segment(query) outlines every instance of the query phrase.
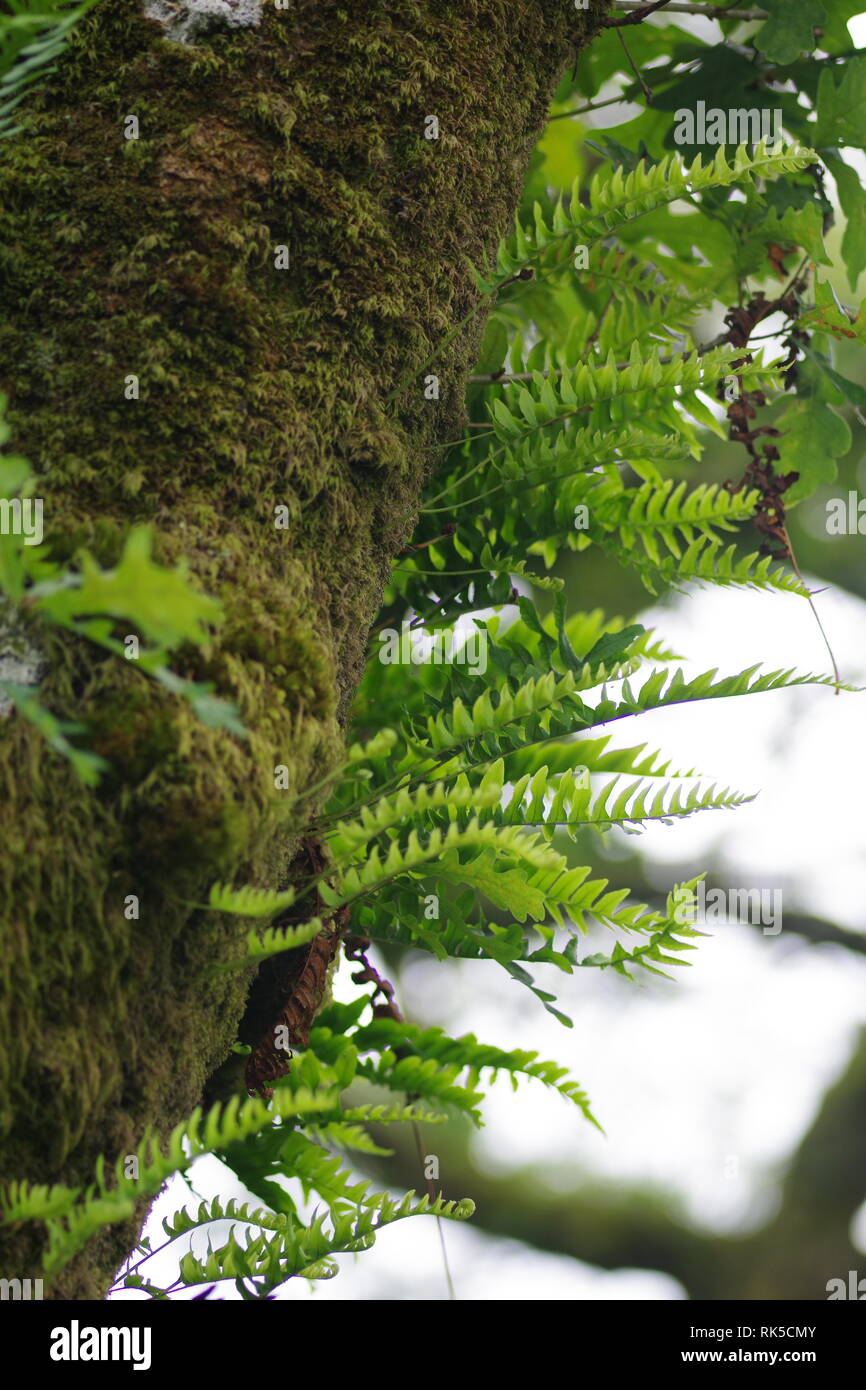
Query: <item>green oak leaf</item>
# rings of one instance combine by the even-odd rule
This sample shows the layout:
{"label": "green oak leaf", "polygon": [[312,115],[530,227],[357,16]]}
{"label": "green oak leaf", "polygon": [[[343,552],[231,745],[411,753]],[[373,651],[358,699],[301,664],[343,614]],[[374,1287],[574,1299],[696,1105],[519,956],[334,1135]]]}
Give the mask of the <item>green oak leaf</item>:
{"label": "green oak leaf", "polygon": [[817,122],[813,141],[817,148],[834,145],[863,146],[866,142],[866,56],[859,56],[846,62],[842,70],[841,81],[837,84],[830,69],[823,68],[818,88],[817,107]]}
{"label": "green oak leaf", "polygon": [[0,689],[14,704],[19,714],[35,726],[53,749],[68,760],[83,783],[91,787],[97,786],[103,773],[109,766],[105,759],[90,751],[79,748],[70,742],[70,737],[85,732],[85,727],[79,723],[59,719],[40,702],[33,688],[2,680]]}
{"label": "green oak leaf", "polygon": [[832,262],[827,254],[823,239],[823,219],[817,206],[813,203],[808,203],[799,208],[789,207],[777,218],[767,217],[761,229],[761,235],[784,246],[790,242],[802,248],[816,264],[831,266]]}
{"label": "green oak leaf", "polygon": [[822,26],[823,32],[820,46],[826,53],[837,54],[850,50],[852,43],[848,22],[851,18],[860,14],[863,10],[862,0],[823,0],[827,11],[827,18]]}
{"label": "green oak leaf", "polygon": [[761,0],[761,7],[769,12],[770,17],[753,39],[756,48],[773,62],[783,65],[793,63],[805,52],[811,52],[817,47],[813,29],[821,28],[827,17],[824,0]]}
{"label": "green oak leaf", "polygon": [[841,206],[846,218],[846,224],[841,248],[852,290],[856,288],[860,276],[866,268],[866,191],[856,170],[848,164],[835,152],[824,151],[824,160],[834,177],[837,185]]}
{"label": "green oak leaf", "polygon": [[778,422],[782,436],[777,442],[782,460],[775,466],[779,473],[797,472],[800,477],[785,494],[785,503],[798,501],[812,494],[818,486],[835,481],[837,474],[836,459],[846,454],[851,447],[852,435],[847,422],[824,401],[816,396],[792,401]]}
{"label": "green oak leaf", "polygon": [[851,340],[866,346],[866,300],[860,305],[859,312],[849,311],[841,302],[831,284],[827,282],[815,282],[815,306],[803,313],[797,321],[797,327],[811,332],[818,331],[826,333],[839,340]]}
{"label": "green oak leaf", "polygon": [[207,639],[207,625],[219,621],[221,610],[217,601],[197,590],[191,583],[185,565],[172,569],[157,563],[151,558],[152,534],[149,527],[138,527],[128,535],[119,564],[113,570],[102,570],[86,551],[81,557],[81,574],[59,584],[50,583],[36,587],[33,592],[39,599],[39,607],[55,620],[68,625],[85,616],[103,615],[132,621],[147,638],[170,650],[188,641],[201,646]]}
{"label": "green oak leaf", "polygon": [[470,885],[496,906],[509,911],[522,923],[529,917],[532,921],[543,921],[546,908],[543,892],[527,883],[524,869],[514,868],[498,869],[493,855],[481,854],[466,863],[461,863],[456,853],[449,852],[441,856],[437,868],[439,873],[448,880]]}

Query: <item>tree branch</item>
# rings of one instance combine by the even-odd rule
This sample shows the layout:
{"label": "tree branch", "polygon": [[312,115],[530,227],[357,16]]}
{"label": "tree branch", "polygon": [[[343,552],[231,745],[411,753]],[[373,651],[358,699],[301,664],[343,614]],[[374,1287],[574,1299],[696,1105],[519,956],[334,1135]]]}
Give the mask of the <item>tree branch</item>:
{"label": "tree branch", "polygon": [[609,28],[619,28],[639,24],[646,18],[668,4],[668,0],[651,0],[651,3],[639,3],[634,6],[621,6],[621,8],[633,8],[633,13],[621,19],[616,19],[609,16],[602,20],[602,26]]}
{"label": "tree branch", "polygon": [[665,6],[669,12],[697,15],[710,18],[722,18],[750,21],[764,20],[770,17],[768,11],[759,8],[747,9],[737,9],[719,5],[707,5],[696,3],[669,3],[665,0],[656,0],[656,3],[647,4],[641,0],[616,0],[616,8],[633,12],[620,20],[609,17],[603,21],[605,27],[623,27],[639,23],[653,13]]}

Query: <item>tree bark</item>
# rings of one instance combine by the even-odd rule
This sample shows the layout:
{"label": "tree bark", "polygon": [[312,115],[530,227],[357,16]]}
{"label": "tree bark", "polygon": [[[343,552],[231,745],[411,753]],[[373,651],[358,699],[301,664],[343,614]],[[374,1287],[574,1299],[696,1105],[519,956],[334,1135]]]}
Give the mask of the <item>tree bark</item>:
{"label": "tree bark", "polygon": [[[199,585],[220,599],[227,617],[208,651],[183,653],[181,674],[211,681],[240,707],[249,741],[207,728],[140,672],[80,640],[29,624],[25,640],[43,668],[41,699],[58,716],[82,722],[112,771],[97,791],[88,791],[19,716],[0,717],[0,959],[0,1179],[87,1184],[97,1155],[131,1154],[148,1124],[164,1133],[195,1105],[236,1035],[250,979],[219,976],[203,985],[202,970],[237,954],[239,926],[197,908],[214,880],[280,885],[319,793],[301,797],[333,769],[391,557],[407,543],[424,477],[461,426],[463,387],[483,321],[481,313],[437,355],[440,400],[426,400],[420,368],[478,301],[471,272],[511,223],[532,146],[559,74],[587,41],[604,5],[582,10],[566,0],[289,0],[287,8],[226,0],[232,27],[203,28],[199,0],[174,4],[102,0],[1,157],[0,253],[7,308],[0,332],[0,359],[16,447],[37,469],[52,554],[69,560],[84,546],[104,565],[114,565],[131,525],[152,522],[160,561],[188,557]],[[99,1298],[135,1234],[112,1227],[57,1278],[53,1297]],[[8,1276],[39,1277],[40,1233],[24,1225],[0,1235],[0,1268]],[[289,792],[275,790],[276,765],[290,768]],[[125,920],[124,900],[140,898],[140,920]],[[276,507],[288,507],[289,529],[275,529]],[[428,116],[438,117],[439,139],[425,139]],[[139,378],[139,399],[125,399],[128,377]]]}

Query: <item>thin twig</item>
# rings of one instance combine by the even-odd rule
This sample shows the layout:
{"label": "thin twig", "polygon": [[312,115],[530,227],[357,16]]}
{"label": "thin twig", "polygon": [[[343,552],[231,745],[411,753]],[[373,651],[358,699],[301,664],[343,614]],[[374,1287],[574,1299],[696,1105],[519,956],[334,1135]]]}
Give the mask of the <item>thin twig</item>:
{"label": "thin twig", "polygon": [[[709,5],[698,3],[679,3],[675,1],[666,5],[670,12],[698,15],[713,18],[721,18],[755,21],[769,18],[769,12],[761,8],[743,9],[729,8],[721,4]],[[607,27],[618,27],[639,23],[650,14],[661,8],[666,2],[649,5],[642,0],[615,0],[616,9],[633,12],[630,16],[619,21],[608,18],[603,24]]]}
{"label": "thin twig", "polygon": [[456,526],[452,524],[450,527],[447,526],[442,534],[429,540],[416,544],[407,545],[401,555],[410,552],[419,551],[448,538],[456,530]]}
{"label": "thin twig", "polygon": [[653,93],[636,64],[620,29],[617,29],[618,37],[627,59],[644,93],[648,105],[652,104]]}
{"label": "thin twig", "polygon": [[576,117],[586,112],[595,110],[615,104],[627,103],[631,99],[623,95],[620,95],[597,102],[591,102],[577,108],[549,116],[549,122],[560,119]]}
{"label": "thin twig", "polygon": [[[632,13],[618,19],[609,16],[601,20],[602,27],[610,27],[619,28],[638,24],[648,17],[668,4],[670,0],[650,0],[650,3],[638,3],[634,5],[621,5],[620,8],[631,9]],[[703,6],[690,6],[691,9],[703,10]]]}
{"label": "thin twig", "polygon": [[[450,1269],[445,1241],[443,1225],[441,1217],[436,1217],[445,1277],[450,1301],[456,1301],[456,1293]],[[417,1121],[413,1119],[412,1124],[419,1162],[423,1172],[425,1165],[425,1157],[420,1125]],[[435,1202],[437,1195],[432,1179],[427,1178],[427,1189],[431,1202]]]}
{"label": "thin twig", "polygon": [[793,550],[787,529],[783,524],[781,532],[788,550],[790,561],[797,577],[807,592],[807,600],[812,612],[831,660],[834,675],[837,685],[835,692],[837,696],[841,693],[841,677],[829,639],[822,623],[813,599],[813,593],[809,592]]}

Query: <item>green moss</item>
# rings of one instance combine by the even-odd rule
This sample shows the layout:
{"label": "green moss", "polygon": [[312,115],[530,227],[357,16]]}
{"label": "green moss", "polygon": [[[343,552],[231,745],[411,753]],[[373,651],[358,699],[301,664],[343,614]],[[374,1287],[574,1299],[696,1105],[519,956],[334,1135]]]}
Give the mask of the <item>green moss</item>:
{"label": "green moss", "polygon": [[[194,908],[215,878],[281,883],[309,806],[274,791],[273,766],[286,762],[298,793],[333,767],[390,559],[407,543],[421,486],[442,444],[460,430],[464,379],[483,326],[483,314],[436,359],[443,399],[429,402],[411,373],[477,302],[468,265],[491,252],[513,215],[530,149],[560,69],[584,40],[587,18],[566,0],[537,0],[516,18],[513,0],[368,0],[343,7],[301,0],[289,11],[267,10],[261,30],[215,35],[196,49],[166,42],[130,0],[98,6],[0,164],[0,264],[12,310],[0,327],[0,355],[15,441],[40,473],[47,539],[63,559],[83,545],[111,565],[131,524],[153,522],[160,560],[188,557],[201,586],[220,598],[227,617],[210,651],[184,653],[179,673],[212,682],[239,705],[249,741],[202,727],[186,707],[125,664],[64,636],[43,635],[50,661],[42,698],[57,715],[82,721],[113,769],[100,790],[88,793],[21,719],[0,720],[0,1177],[87,1182],[97,1153],[131,1150],[146,1123],[167,1129],[191,1108],[235,1036],[249,980],[228,977],[202,988],[198,967],[236,953],[237,925]],[[59,1296],[93,1296],[123,1252],[127,1229],[109,1235],[58,1280]],[[4,1271],[36,1257],[33,1233],[15,1233],[2,1258]],[[126,115],[138,115],[141,140],[122,138]],[[441,139],[424,140],[426,115],[439,115]],[[139,376],[140,399],[123,399],[127,375]],[[275,246],[289,247],[290,269],[274,269]],[[274,529],[276,505],[289,507],[290,529]],[[139,920],[125,920],[127,894],[140,898]],[[388,396],[410,374],[397,402]]]}

